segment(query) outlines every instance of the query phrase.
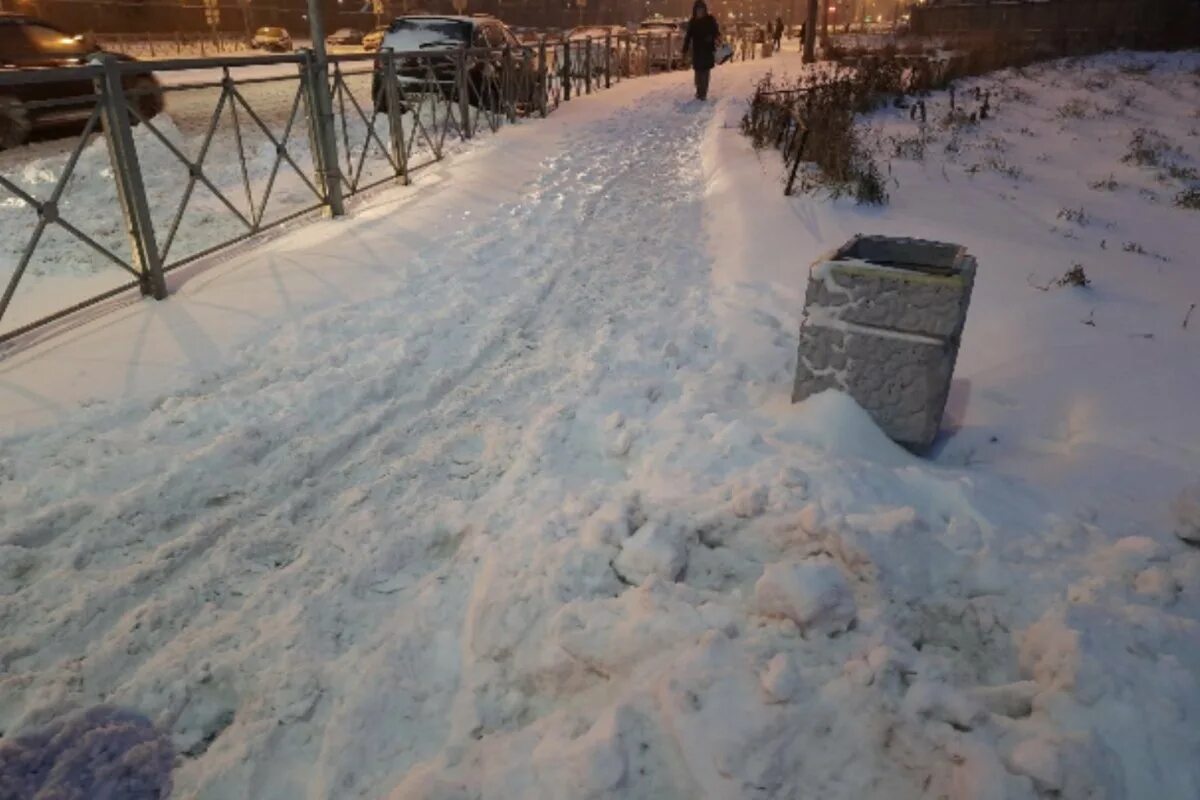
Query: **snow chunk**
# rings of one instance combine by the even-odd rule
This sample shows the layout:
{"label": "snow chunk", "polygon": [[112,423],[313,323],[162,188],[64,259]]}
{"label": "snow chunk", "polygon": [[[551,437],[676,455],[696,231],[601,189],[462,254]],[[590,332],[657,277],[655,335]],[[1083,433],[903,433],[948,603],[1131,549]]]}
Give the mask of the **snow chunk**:
{"label": "snow chunk", "polygon": [[1009,765],[1013,772],[1031,777],[1040,792],[1058,792],[1062,786],[1062,771],[1057,749],[1049,742],[1043,739],[1027,739],[1015,745],[1009,760]]}
{"label": "snow chunk", "polygon": [[616,458],[622,457],[628,454],[633,444],[633,436],[628,429],[620,429],[615,434],[606,446],[606,453],[610,456]]}
{"label": "snow chunk", "polygon": [[807,560],[796,563],[778,563],[768,565],[755,587],[756,606],[761,614],[791,618],[802,628],[811,629],[830,634],[845,630],[854,619],[856,612],[854,597],[840,570],[833,562],[826,560]]}
{"label": "snow chunk", "polygon": [[983,716],[983,709],[967,696],[945,684],[928,681],[919,681],[912,686],[905,696],[903,706],[907,714],[914,717],[927,717],[944,722],[959,730],[971,730]]}
{"label": "snow chunk", "polygon": [[734,494],[731,503],[731,509],[736,517],[747,519],[758,517],[765,511],[768,499],[768,493],[766,489],[761,487],[743,489]]}
{"label": "snow chunk", "polygon": [[971,698],[992,713],[1013,718],[1027,717],[1032,711],[1034,699],[1042,687],[1034,681],[1019,681],[997,686],[975,687],[967,692]]}
{"label": "snow chunk", "polygon": [[580,539],[583,544],[589,547],[616,546],[629,535],[628,507],[624,503],[610,502],[597,509],[583,524],[580,529]]}
{"label": "snow chunk", "polygon": [[687,543],[684,531],[679,527],[664,523],[650,522],[641,527],[633,536],[621,543],[621,551],[615,560],[613,566],[621,577],[628,581],[639,585],[652,576],[675,582],[687,564]]}
{"label": "snow chunk", "polygon": [[769,703],[785,703],[794,697],[800,688],[801,680],[799,672],[793,660],[785,653],[779,653],[770,660],[760,676],[760,681]]}
{"label": "snow chunk", "polygon": [[1175,518],[1175,533],[1180,539],[1191,544],[1200,545],[1200,482],[1181,492],[1173,503],[1172,508]]}

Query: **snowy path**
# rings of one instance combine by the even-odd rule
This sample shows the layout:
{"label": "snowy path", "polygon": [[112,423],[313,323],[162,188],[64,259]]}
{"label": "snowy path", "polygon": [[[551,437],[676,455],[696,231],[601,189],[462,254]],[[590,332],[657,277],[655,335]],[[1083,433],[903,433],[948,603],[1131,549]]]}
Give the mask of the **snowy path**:
{"label": "snowy path", "polygon": [[[896,449],[844,397],[820,396],[797,408],[787,403],[807,250],[868,219],[807,197],[790,206],[733,130],[756,65],[718,70],[712,105],[689,104],[685,74],[631,83],[500,135],[412,192],[392,192],[345,221],[317,223],[191,280],[167,304],[142,303],[111,323],[81,327],[70,368],[95,377],[107,363],[147,365],[162,394],[151,402],[128,366],[115,403],[55,411],[57,425],[0,439],[0,732],[21,731],[71,708],[105,702],[140,710],[173,736],[177,798],[332,798],[894,798],[1195,797],[1199,738],[1198,554],[1157,531],[1123,538],[1039,489],[984,468],[937,466]],[[58,352],[49,349],[9,368],[8,398]],[[167,371],[162,342],[183,349],[181,376]]]}
{"label": "snowy path", "polygon": [[[675,89],[657,93],[573,138],[524,198],[428,249],[408,269],[408,286],[392,296],[325,314],[247,357],[217,382],[163,401],[147,419],[123,412],[101,422],[103,442],[63,431],[25,443],[54,458],[42,476],[12,475],[26,490],[23,502],[5,503],[9,525],[33,515],[4,538],[23,565],[10,570],[24,645],[10,652],[5,666],[33,681],[22,697],[106,698],[138,707],[164,708],[186,749],[205,746],[236,708],[236,725],[251,728],[286,708],[286,719],[318,716],[329,728],[321,750],[332,765],[322,797],[363,787],[363,777],[380,775],[341,752],[365,717],[405,714],[402,685],[385,694],[326,687],[322,659],[403,663],[404,671],[444,673],[445,685],[410,714],[430,721],[445,717],[453,693],[454,653],[430,645],[430,638],[454,641],[477,565],[454,556],[465,532],[454,510],[522,474],[549,470],[573,485],[622,472],[599,453],[581,466],[569,446],[550,464],[512,469],[529,455],[521,440],[561,426],[596,392],[654,396],[653,373],[638,385],[639,361],[674,358],[676,325],[696,318],[708,272],[701,241],[700,170],[694,155],[708,110],[681,105]],[[424,724],[372,743],[395,774],[437,740]],[[206,779],[235,786],[255,785],[257,776],[204,764]],[[49,666],[91,642],[104,641],[76,674]],[[295,796],[273,773],[251,796]],[[249,744],[263,763],[277,759],[275,736]],[[377,625],[380,607],[403,609],[403,621]],[[94,534],[56,544],[57,533],[95,526]],[[613,430],[611,448],[627,447],[628,432]],[[109,457],[79,470],[99,446]],[[64,605],[60,579],[78,587]],[[396,542],[396,520],[384,522],[399,511],[405,535]],[[244,696],[254,697],[259,713],[243,711]],[[528,420],[530,397],[545,418]]]}

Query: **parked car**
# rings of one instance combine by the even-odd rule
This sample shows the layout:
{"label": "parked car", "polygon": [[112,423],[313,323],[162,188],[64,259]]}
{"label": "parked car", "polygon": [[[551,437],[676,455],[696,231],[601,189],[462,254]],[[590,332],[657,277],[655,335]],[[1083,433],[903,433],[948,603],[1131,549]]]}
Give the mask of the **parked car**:
{"label": "parked car", "polygon": [[362,31],[352,28],[341,28],[326,37],[326,44],[329,46],[361,46],[364,38]]}
{"label": "parked car", "polygon": [[689,60],[683,53],[683,43],[687,25],[687,19],[677,18],[654,17],[639,24],[639,33],[644,34],[643,40],[648,53],[648,60],[651,67],[670,69],[686,66]]}
{"label": "parked car", "polygon": [[[516,36],[501,21],[489,16],[410,15],[395,19],[389,27],[381,46],[403,55],[394,61],[401,93],[426,91],[433,87],[445,97],[456,98],[461,94],[457,77],[458,50],[472,48],[467,63],[468,102],[473,105],[495,109],[503,104],[498,88],[509,83],[518,87],[517,103],[532,103],[536,98],[538,70],[536,50],[522,47]],[[379,88],[383,78],[381,62],[377,62],[373,79],[372,95],[381,110],[385,100]],[[510,48],[506,59],[503,52],[506,46]],[[427,58],[417,53],[429,53]]]}
{"label": "parked car", "polygon": [[365,51],[377,51],[381,48],[382,41],[388,29],[387,26],[381,26],[364,35],[362,41],[362,46]]}
{"label": "parked car", "polygon": [[593,43],[593,65],[597,65],[602,75],[605,64],[605,46],[609,47],[608,64],[615,73],[626,76],[645,74],[648,70],[648,54],[646,48],[638,41],[633,38],[627,28],[617,25],[578,26],[568,34],[568,38],[574,41],[591,39]]}
{"label": "parked car", "polygon": [[[0,149],[22,145],[35,130],[68,125],[79,125],[87,120],[95,108],[94,83],[90,77],[31,83],[19,83],[0,86]],[[86,65],[93,56],[105,53],[85,36],[71,34],[45,21],[26,15],[0,14],[0,74]],[[151,119],[163,109],[163,95],[160,85],[150,69],[124,74],[123,85],[131,103],[144,118]],[[122,61],[135,62],[133,57],[119,53],[110,53]],[[47,101],[55,103],[49,106],[38,105]]]}
{"label": "parked car", "polygon": [[281,27],[269,27],[260,27],[251,40],[251,48],[265,50],[271,52],[291,52],[294,47],[293,42],[287,30]]}

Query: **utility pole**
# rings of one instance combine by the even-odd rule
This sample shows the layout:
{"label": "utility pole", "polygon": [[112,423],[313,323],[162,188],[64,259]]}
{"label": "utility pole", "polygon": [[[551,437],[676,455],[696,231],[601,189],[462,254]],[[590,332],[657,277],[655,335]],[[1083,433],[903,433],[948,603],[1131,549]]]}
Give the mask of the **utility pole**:
{"label": "utility pole", "polygon": [[806,17],[803,56],[803,63],[811,63],[815,62],[815,44],[818,8],[817,2],[826,2],[829,0],[807,0],[808,4]]}

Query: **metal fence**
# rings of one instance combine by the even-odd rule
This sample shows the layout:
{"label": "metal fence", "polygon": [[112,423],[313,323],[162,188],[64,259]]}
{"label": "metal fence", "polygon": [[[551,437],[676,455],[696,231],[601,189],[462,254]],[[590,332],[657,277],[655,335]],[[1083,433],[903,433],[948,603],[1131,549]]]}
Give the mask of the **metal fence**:
{"label": "metal fence", "polygon": [[654,71],[686,66],[674,38],[615,34],[602,39],[544,40],[523,47],[335,55],[322,64],[308,51],[282,55],[135,62],[107,55],[84,67],[0,73],[0,143],[31,141],[0,153],[0,343],[130,289],[161,299],[167,295],[167,274],[184,265],[314,211],[343,215],[346,198],[383,183],[407,183],[415,172],[442,159],[452,144],[523,118],[544,116],[566,101]]}
{"label": "metal fence", "polygon": [[[850,167],[853,153],[846,135],[856,113],[865,113],[908,96],[923,96],[935,89],[944,88],[956,76],[964,74],[965,58],[960,54],[939,54],[935,56],[909,56],[867,57],[845,61],[832,73],[803,76],[790,85],[777,86],[772,75],[765,78],[756,89],[741,123],[741,130],[757,149],[770,147],[780,151],[784,164],[784,195],[793,195],[802,164],[813,163],[836,178],[841,178],[842,168]],[[911,106],[914,119],[919,111],[924,122],[924,102]]]}

